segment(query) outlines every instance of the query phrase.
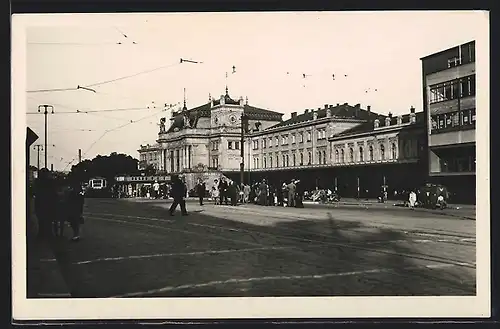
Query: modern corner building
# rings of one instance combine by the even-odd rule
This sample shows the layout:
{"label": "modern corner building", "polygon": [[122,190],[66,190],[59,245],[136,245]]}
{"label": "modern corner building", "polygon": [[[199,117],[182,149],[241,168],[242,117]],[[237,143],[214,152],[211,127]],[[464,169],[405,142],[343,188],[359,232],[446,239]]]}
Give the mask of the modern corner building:
{"label": "modern corner building", "polygon": [[423,88],[423,108],[427,119],[428,171],[430,182],[446,185],[452,193],[454,203],[467,202],[475,202],[475,192],[476,188],[475,179],[476,159],[475,134],[476,106],[475,53],[475,42],[472,41],[422,58]]}

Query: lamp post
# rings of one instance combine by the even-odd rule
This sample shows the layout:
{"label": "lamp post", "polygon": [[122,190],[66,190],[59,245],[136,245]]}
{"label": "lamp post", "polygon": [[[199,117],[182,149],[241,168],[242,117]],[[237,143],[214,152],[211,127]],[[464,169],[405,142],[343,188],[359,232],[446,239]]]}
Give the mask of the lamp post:
{"label": "lamp post", "polygon": [[240,170],[240,186],[243,186],[244,182],[244,156],[245,132],[247,131],[248,127],[248,116],[247,116],[243,113],[241,116],[241,128],[240,149],[241,153]]}
{"label": "lamp post", "polygon": [[44,110],[43,115],[44,113],[44,123],[45,129],[44,133],[45,139],[45,154],[44,152],[45,158],[45,169],[47,169],[47,159],[48,151],[47,144],[48,140],[47,135],[47,120],[48,108],[52,109],[51,110],[51,113],[54,114],[54,109],[52,105],[39,105],[38,108],[38,112],[41,112],[42,107]]}

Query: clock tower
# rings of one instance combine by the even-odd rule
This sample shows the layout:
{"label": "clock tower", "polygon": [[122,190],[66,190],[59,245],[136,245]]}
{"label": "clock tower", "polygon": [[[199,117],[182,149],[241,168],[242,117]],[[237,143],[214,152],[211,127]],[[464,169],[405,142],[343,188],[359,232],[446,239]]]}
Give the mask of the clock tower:
{"label": "clock tower", "polygon": [[233,100],[229,95],[227,86],[225,95],[221,95],[220,100],[211,100],[211,128],[216,129],[225,128],[230,131],[235,130],[239,130],[241,127],[241,117],[243,113],[244,109],[244,102],[242,97],[238,100]]}

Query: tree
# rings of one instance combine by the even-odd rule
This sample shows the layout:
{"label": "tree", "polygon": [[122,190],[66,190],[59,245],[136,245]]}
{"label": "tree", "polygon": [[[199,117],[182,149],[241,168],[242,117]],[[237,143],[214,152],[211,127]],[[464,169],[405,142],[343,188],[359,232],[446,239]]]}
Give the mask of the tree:
{"label": "tree", "polygon": [[108,156],[97,155],[93,160],[85,160],[77,164],[72,166],[69,177],[77,180],[83,182],[95,177],[102,177],[110,181],[114,179],[114,177],[122,175],[134,175],[138,174],[137,164],[138,166],[138,160],[131,157],[131,156],[123,154],[118,154],[115,151]]}

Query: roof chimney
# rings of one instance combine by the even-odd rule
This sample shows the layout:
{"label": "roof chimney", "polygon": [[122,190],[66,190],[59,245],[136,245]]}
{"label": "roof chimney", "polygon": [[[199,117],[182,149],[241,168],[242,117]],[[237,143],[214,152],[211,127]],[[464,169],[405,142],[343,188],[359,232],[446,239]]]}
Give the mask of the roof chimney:
{"label": "roof chimney", "polygon": [[411,105],[410,112],[411,113],[415,113],[415,108],[412,106]]}
{"label": "roof chimney", "polygon": [[340,104],[341,103],[337,103],[336,106],[338,107]]}
{"label": "roof chimney", "polygon": [[305,109],[304,112],[305,114],[309,112],[309,109]]}
{"label": "roof chimney", "polygon": [[329,104],[324,104],[324,109],[325,109],[329,108]]}
{"label": "roof chimney", "polygon": [[291,118],[293,118],[297,117],[297,112],[292,112],[291,114]]}

